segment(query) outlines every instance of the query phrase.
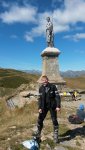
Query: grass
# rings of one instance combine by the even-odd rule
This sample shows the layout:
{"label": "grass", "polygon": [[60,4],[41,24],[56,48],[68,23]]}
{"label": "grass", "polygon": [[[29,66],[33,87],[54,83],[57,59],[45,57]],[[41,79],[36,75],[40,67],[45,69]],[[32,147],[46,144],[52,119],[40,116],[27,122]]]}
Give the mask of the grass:
{"label": "grass", "polygon": [[13,142],[11,145],[12,150],[28,150],[25,148],[24,147],[22,144],[16,144],[16,146]]}
{"label": "grass", "polygon": [[[14,147],[13,144],[13,142],[15,146],[15,150],[19,149],[19,146],[20,142],[26,140],[24,139],[28,139],[32,137],[32,132],[34,132],[30,129],[32,128],[36,125],[37,117],[35,114],[36,114],[38,110],[37,106],[37,102],[32,102],[32,103],[28,105],[30,106],[27,105],[20,109],[16,108],[17,109],[10,111],[12,110],[7,110],[7,108],[5,108],[3,104],[1,104],[3,109],[1,110],[0,119],[0,147],[1,147],[5,150],[8,145],[10,145]],[[3,110],[4,108],[4,112]],[[17,145],[16,144],[17,141]],[[18,148],[16,147],[18,146]],[[11,140],[8,140],[9,139]]]}
{"label": "grass", "polygon": [[81,146],[81,143],[78,141],[76,141],[76,144],[77,146]]}
{"label": "grass", "polygon": [[[28,83],[29,85],[29,82],[35,83],[38,79],[39,77],[39,75],[32,74],[28,73],[24,73],[24,72],[12,69],[0,69],[0,85],[1,87],[10,88],[16,88],[20,86],[20,85],[24,83]],[[84,85],[85,81],[85,77],[83,76],[79,77],[73,78],[64,78],[64,79],[66,82],[68,87],[72,88],[75,89],[73,88],[85,89],[85,83]]]}
{"label": "grass", "polygon": [[[0,148],[2,148],[2,150],[7,150],[7,149],[10,145],[12,149],[15,150],[25,150],[20,143],[25,140],[28,139],[32,138],[32,132],[33,132],[32,128],[35,127],[37,120],[38,111],[37,102],[32,102],[28,105],[26,105],[22,108],[18,109],[17,107],[15,110],[9,110],[6,105],[5,98],[1,98],[0,101]],[[14,93],[16,91],[18,87],[24,83],[30,85],[30,83],[36,83],[36,82],[39,77],[38,75],[34,75],[21,72],[22,71],[12,70],[8,69],[8,70],[3,69],[1,70],[0,68],[0,86],[1,84],[0,91],[0,96],[2,97],[6,95],[10,95]],[[59,127],[59,135],[61,135],[70,129],[69,128],[67,125],[67,115],[74,112],[74,107],[71,111],[71,109],[67,109],[62,107],[62,110],[60,115],[58,112],[58,118],[60,118]],[[85,87],[84,82],[85,78],[84,77],[80,77],[76,79],[73,78],[67,79],[67,85],[72,88],[76,87],[79,88],[81,87],[82,89]],[[53,127],[51,119],[49,112],[44,123],[44,134],[45,136],[53,132]],[[48,138],[42,142],[41,146],[42,150],[44,150],[47,143],[53,148],[55,146],[54,141]],[[67,146],[68,150],[73,150],[73,148]],[[78,145],[79,147],[79,143],[75,143]],[[62,120],[63,118],[63,122]],[[76,150],[76,148],[74,149]],[[29,87],[30,89],[30,86]]]}
{"label": "grass", "polygon": [[[9,88],[0,87],[0,97],[4,97],[8,95],[12,95],[16,90],[17,89]],[[2,100],[4,99],[2,98],[1,98]]]}
{"label": "grass", "polygon": [[[37,120],[38,109],[37,102],[32,102],[28,105],[26,105],[22,108],[18,109],[17,107],[15,110],[8,110],[6,106],[5,106],[3,102],[4,101],[0,102],[0,148],[1,146],[2,150],[6,150],[9,146],[14,150],[25,150],[25,149],[21,144],[22,141],[29,139],[33,138],[32,137],[33,130],[31,129],[34,128],[36,126]],[[49,144],[52,149],[56,146],[51,138],[47,138],[53,131],[53,127],[52,122],[50,116],[49,112],[45,120],[44,125],[43,131],[44,135],[46,138],[45,140],[41,142],[41,149],[44,150],[46,147],[47,143]],[[69,129],[69,128],[66,121],[62,122],[62,120],[60,124],[59,122],[59,135],[61,135],[60,138],[61,140],[62,134],[66,133]],[[65,113],[71,111],[64,108],[62,108],[61,120],[65,118],[66,118],[67,113]],[[73,148],[72,147],[68,147],[67,146],[68,150],[73,150]],[[76,145],[80,147],[79,143],[75,143],[78,144]],[[75,150],[79,150],[77,149],[75,148]],[[60,145],[59,143],[58,145]],[[59,115],[58,116],[59,118]]]}
{"label": "grass", "polygon": [[57,145],[53,142],[54,141],[48,138],[42,142],[41,149],[43,150],[47,149],[46,148],[47,143],[52,149]]}
{"label": "grass", "polygon": [[39,77],[39,75],[32,74],[28,73],[25,73],[21,71],[10,69],[0,69],[0,97],[9,96],[13,95],[13,92],[14,94],[17,90],[17,88],[18,88],[23,84],[28,86],[30,90],[34,87],[30,86],[33,84],[33,85],[36,84],[37,81]]}
{"label": "grass", "polygon": [[69,150],[75,150],[73,149],[77,150],[81,150],[82,149],[78,148],[74,147],[76,148],[68,146],[63,146]]}
{"label": "grass", "polygon": [[81,77],[71,78],[64,78],[65,82],[66,80],[67,87],[69,87],[75,89],[85,89],[85,83],[84,85],[85,81],[85,76],[79,76]]}
{"label": "grass", "polygon": [[28,84],[32,82],[35,83],[37,80],[39,76],[37,75],[24,73],[20,71],[14,70],[0,70],[0,87],[9,88],[17,88],[22,84]]}
{"label": "grass", "polygon": [[5,77],[0,81],[0,85],[1,87],[10,88],[18,88],[21,84],[25,83],[23,84],[29,84],[31,82],[29,78],[29,80],[24,78],[25,77],[18,76],[14,76],[12,77]]}

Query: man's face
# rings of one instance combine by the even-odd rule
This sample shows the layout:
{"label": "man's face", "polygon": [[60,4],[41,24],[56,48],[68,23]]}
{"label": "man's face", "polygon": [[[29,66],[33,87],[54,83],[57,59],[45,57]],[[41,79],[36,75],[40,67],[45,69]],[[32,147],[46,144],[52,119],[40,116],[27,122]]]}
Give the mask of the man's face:
{"label": "man's face", "polygon": [[47,85],[48,81],[48,79],[43,77],[42,79],[42,83],[43,85]]}

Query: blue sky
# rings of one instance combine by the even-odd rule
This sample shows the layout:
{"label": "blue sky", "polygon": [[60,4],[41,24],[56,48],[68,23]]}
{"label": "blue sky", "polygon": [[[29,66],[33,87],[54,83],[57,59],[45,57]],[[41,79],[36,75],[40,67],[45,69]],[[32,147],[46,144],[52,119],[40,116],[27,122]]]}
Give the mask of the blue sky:
{"label": "blue sky", "polygon": [[85,0],[14,0],[0,0],[0,67],[7,68],[11,68],[23,70],[33,70],[31,69],[40,70],[42,69],[42,59],[40,55],[43,50],[47,47],[45,34],[46,24],[46,17],[50,16],[54,26],[54,44],[61,52],[60,56],[59,57],[59,69],[63,71],[70,70],[85,70]]}

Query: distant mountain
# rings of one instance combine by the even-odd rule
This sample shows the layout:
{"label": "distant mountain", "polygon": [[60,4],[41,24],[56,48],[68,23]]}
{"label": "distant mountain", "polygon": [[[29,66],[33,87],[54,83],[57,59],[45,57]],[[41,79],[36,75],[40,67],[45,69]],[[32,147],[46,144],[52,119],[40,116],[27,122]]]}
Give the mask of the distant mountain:
{"label": "distant mountain", "polygon": [[39,74],[40,76],[41,72],[40,70],[22,70],[23,72],[28,73],[35,74]]}
{"label": "distant mountain", "polygon": [[77,77],[85,75],[85,70],[77,71],[67,70],[69,71],[64,71],[66,72],[62,71],[60,73],[63,78],[64,77]]}
{"label": "distant mountain", "polygon": [[[66,71],[60,71],[61,76],[64,77],[77,77],[85,75],[85,70],[77,71],[68,70]],[[34,74],[39,74],[39,76],[42,72],[43,71],[37,70],[23,70],[23,72]]]}

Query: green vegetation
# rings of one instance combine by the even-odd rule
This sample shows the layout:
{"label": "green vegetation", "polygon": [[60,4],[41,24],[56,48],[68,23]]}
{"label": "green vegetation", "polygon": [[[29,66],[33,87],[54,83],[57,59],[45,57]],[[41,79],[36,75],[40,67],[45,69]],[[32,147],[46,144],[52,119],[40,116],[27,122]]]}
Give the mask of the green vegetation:
{"label": "green vegetation", "polygon": [[30,84],[34,83],[32,84],[35,84],[37,81],[39,77],[39,75],[32,74],[28,73],[25,73],[21,71],[10,69],[0,69],[0,97],[7,96],[9,96],[16,92],[18,87],[20,87],[22,84],[27,85],[31,90]]}
{"label": "green vegetation", "polygon": [[[37,102],[32,101],[29,105],[26,105],[22,108],[16,108],[13,110],[8,109],[7,105],[5,100],[6,100],[5,96],[11,95],[17,91],[22,85],[23,84],[27,85],[30,90],[30,84],[35,84],[39,77],[39,75],[30,74],[15,70],[11,69],[0,69],[0,148],[3,150],[7,150],[9,147],[14,150],[25,150],[25,149],[21,144],[22,141],[33,138],[32,137],[33,129],[35,127],[37,120],[38,113],[38,109]],[[41,149],[44,150],[45,150],[47,143],[49,144],[52,149],[56,146],[53,141],[53,139],[50,139],[51,134],[53,131],[53,127],[50,114],[49,112],[46,119],[45,119],[43,131],[44,135],[47,138],[41,142]],[[59,129],[60,140],[62,138],[61,136],[69,130],[70,130],[70,127],[68,125],[67,117],[69,113],[73,113],[75,111],[73,107],[71,111],[71,109],[63,108],[62,106],[62,110],[60,115],[58,112],[58,118],[60,118]],[[76,78],[66,78],[67,86],[69,86],[71,88],[78,88],[85,89],[85,77],[80,77]],[[76,144],[81,150],[81,144],[78,140],[81,137],[78,137],[78,138]],[[68,150],[73,150],[74,148],[67,146],[63,146],[68,148]],[[75,150],[80,150],[77,148],[75,148]],[[85,124],[81,124],[84,125],[85,125]],[[48,137],[49,134],[49,139]]]}
{"label": "green vegetation", "polygon": [[20,72],[20,74],[24,72],[22,72],[17,70],[9,69],[0,69],[0,77],[8,76],[16,74],[15,75],[18,73],[19,74]]}
{"label": "green vegetation", "polygon": [[76,141],[76,144],[77,146],[81,146],[81,143],[78,141]]}
{"label": "green vegetation", "polygon": [[[24,72],[12,69],[0,69],[0,87],[6,88],[10,88],[14,89],[18,88],[21,84],[27,84],[34,83],[38,80],[39,76],[39,75],[32,74],[28,73],[24,73]],[[74,88],[85,89],[85,83],[84,85],[85,81],[85,77],[83,76],[84,77],[69,78],[65,78],[64,80],[66,81],[67,85],[69,88],[73,88],[74,90]]]}
{"label": "green vegetation", "polygon": [[26,139],[32,138],[32,134],[34,132],[30,129],[34,127],[36,123],[37,117],[35,114],[36,114],[38,110],[37,106],[37,102],[32,102],[31,104],[27,105],[22,108],[18,109],[17,107],[15,110],[8,110],[6,106],[4,105],[4,101],[1,101],[0,106],[0,149],[2,146],[2,150],[6,150],[9,146],[9,145],[11,146],[13,150],[19,150],[23,149],[24,150],[20,144],[20,142],[25,140]]}
{"label": "green vegetation", "polygon": [[0,97],[3,97],[8,95],[12,95],[16,90],[17,89],[8,88],[0,87]]}
{"label": "green vegetation", "polygon": [[23,84],[28,84],[32,81],[29,81],[32,79],[25,79],[24,77],[18,76],[15,76],[11,77],[4,77],[0,82],[0,87],[11,88],[18,88],[21,84],[25,83]]}
{"label": "green vegetation", "polygon": [[68,146],[63,146],[69,150],[75,150],[73,149],[77,150],[81,150],[80,149],[75,147],[76,148]]}
{"label": "green vegetation", "polygon": [[41,150],[42,149],[43,150],[45,150],[45,146],[47,145],[47,142],[49,146],[53,149],[56,145],[53,141],[54,140],[48,138],[42,142]]}
{"label": "green vegetation", "polygon": [[20,71],[9,69],[0,69],[0,87],[9,88],[17,88],[22,84],[28,84],[32,82],[36,82],[38,78],[38,75],[34,75],[25,73]]}
{"label": "green vegetation", "polygon": [[[5,101],[3,100],[4,101],[0,101],[0,148],[3,150],[8,150],[6,149],[10,146],[11,149],[16,150],[25,150],[25,149],[21,144],[24,140],[31,139],[32,139],[32,135],[34,127],[36,126],[38,113],[38,108],[37,103],[36,101],[32,101],[29,105],[26,105],[22,108],[17,108],[13,110],[11,110],[7,109],[6,104],[5,106]],[[53,128],[52,122],[50,118],[50,114],[49,112],[46,119],[45,119],[43,131],[44,135],[46,138],[41,143],[41,149],[44,150],[46,149],[46,146],[48,142],[48,145],[53,149],[56,145],[51,138],[52,138]],[[70,110],[65,108],[62,108],[61,117],[58,115],[60,119],[59,128],[59,138],[62,139],[62,134],[66,133],[70,128],[68,125],[67,117],[66,114],[68,114]],[[75,150],[80,150],[81,148],[81,143],[79,143],[78,139],[77,139],[78,143],[77,141],[76,144],[79,148],[75,148]],[[74,149],[73,147],[65,146],[63,146],[68,148],[68,150],[72,150]],[[58,146],[62,146],[60,142],[58,145]],[[49,138],[48,136],[49,134]],[[76,137],[74,138],[76,139]]]}

